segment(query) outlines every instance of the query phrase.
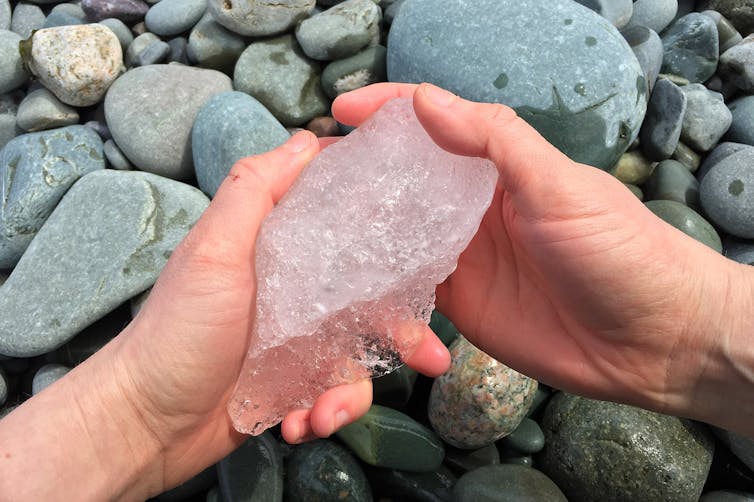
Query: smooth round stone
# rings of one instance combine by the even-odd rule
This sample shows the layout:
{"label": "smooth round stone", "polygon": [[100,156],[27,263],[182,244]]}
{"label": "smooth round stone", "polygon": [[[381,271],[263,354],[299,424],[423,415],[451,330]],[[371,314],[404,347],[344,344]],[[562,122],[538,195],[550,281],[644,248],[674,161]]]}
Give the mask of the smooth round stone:
{"label": "smooth round stone", "polygon": [[378,42],[381,16],[381,9],[371,0],[347,0],[323,12],[312,16],[302,21],[296,28],[296,37],[304,53],[313,59],[324,60],[340,59],[354,55],[372,42]]}
{"label": "smooth round stone", "polygon": [[612,23],[616,28],[620,29],[627,25],[633,14],[633,0],[575,0],[579,3],[593,10]]}
{"label": "smooth round stone", "polygon": [[560,393],[551,399],[541,423],[546,439],[545,447],[538,459],[541,468],[563,491],[570,500],[587,501],[622,500],[663,501],[695,501],[699,498],[711,465],[714,443],[711,436],[703,426],[690,421],[660,414],[625,405],[596,400]]}
{"label": "smooth round stone", "polygon": [[207,8],[207,0],[162,0],[152,6],[146,14],[144,21],[147,29],[154,34],[161,36],[171,36],[180,34],[189,30],[195,25],[204,14]]}
{"label": "smooth round stone", "polygon": [[373,495],[377,500],[384,501],[429,502],[446,502],[450,500],[452,488],[457,480],[455,476],[448,468],[443,465],[433,472],[412,472],[393,469],[377,468],[366,465],[364,469],[373,491]]}
{"label": "smooth round stone", "polygon": [[134,38],[129,28],[120,20],[113,18],[109,18],[101,21],[98,23],[110,28],[119,40],[123,54],[126,54],[128,49]]}
{"label": "smooth round stone", "polygon": [[745,92],[750,93],[754,90],[754,33],[743,39],[740,43],[730,48],[720,56],[719,65],[719,71],[721,75],[740,89]]}
{"label": "smooth round stone", "polygon": [[622,34],[631,47],[639,62],[648,83],[648,87],[650,91],[654,88],[662,63],[663,55],[663,49],[662,42],[658,34],[652,30],[643,26],[634,26],[623,31]]}
{"label": "smooth round stone", "polygon": [[643,192],[646,200],[672,200],[686,205],[699,212],[699,183],[693,174],[682,164],[673,160],[665,160],[658,164],[644,187]]}
{"label": "smooth round stone", "polygon": [[0,152],[0,178],[7,193],[12,193],[13,197],[5,198],[0,206],[0,269],[13,267],[18,261],[67,190],[81,177],[93,171],[104,169],[102,143],[98,135],[90,129],[79,125],[73,125],[68,127],[21,135],[10,141]]}
{"label": "smooth round stone", "polygon": [[11,25],[12,13],[10,4],[8,0],[0,0],[0,29],[5,30],[12,30]]}
{"label": "smooth round stone", "polygon": [[452,361],[450,369],[434,381],[428,404],[429,418],[433,428],[446,443],[459,448],[474,449],[490,444],[509,434],[521,423],[533,401],[537,386],[536,381],[507,367],[475,347],[460,335],[450,347]]}
{"label": "smooth round stone", "polygon": [[273,3],[265,0],[234,0],[230,2],[226,0],[208,0],[208,9],[217,22],[234,32],[242,35],[255,37],[273,35],[287,31],[312,12],[315,5],[315,0],[279,0]]}
{"label": "smooth round stone", "polygon": [[383,22],[386,26],[390,26],[397,15],[399,11],[405,0],[397,0],[388,6],[388,7],[383,9]]}
{"label": "smooth round stone", "polygon": [[365,474],[354,457],[346,449],[332,441],[320,439],[296,447],[286,461],[284,490],[286,499],[305,501],[326,501],[334,498],[356,502],[369,502],[373,500],[371,490]]}
{"label": "smooth round stone", "polygon": [[170,53],[168,57],[170,62],[175,62],[186,65],[190,64],[188,56],[188,40],[183,37],[177,37],[168,41],[168,45],[170,46]]}
{"label": "smooth round stone", "polygon": [[704,152],[708,151],[716,145],[731,125],[732,115],[725,103],[722,95],[708,90],[703,84],[691,84],[680,88],[686,97],[687,106],[683,119],[681,138],[685,143],[697,151]]}
{"label": "smooth round stone", "polygon": [[68,190],[31,243],[0,292],[0,309],[4,314],[0,319],[0,353],[17,357],[28,357],[49,352],[67,342],[81,330],[153,284],[176,245],[183,239],[209,203],[205,195],[194,187],[148,173],[107,170],[98,170],[85,175]]}
{"label": "smooth round stone", "polygon": [[321,80],[323,90],[332,99],[343,93],[347,92],[378,82],[387,81],[386,62],[386,48],[380,45],[374,45],[350,57],[334,61],[327,65],[322,73]]}
{"label": "smooth round stone", "polygon": [[239,58],[234,71],[234,80],[235,88],[256,98],[285,126],[299,126],[313,118],[327,113],[329,109],[329,101],[321,90],[319,64],[307,58],[303,53],[292,35],[285,35],[277,38],[251,43]]}
{"label": "smooth round stone", "polygon": [[492,465],[473,470],[461,476],[453,489],[453,502],[477,502],[482,501],[509,502],[544,501],[553,502],[567,502],[566,497],[557,485],[543,473],[535,469],[519,465]]}
{"label": "smooth round stone", "polygon": [[484,466],[491,465],[497,465],[501,463],[500,455],[497,447],[494,443],[475,450],[464,450],[450,447],[446,448],[444,463],[459,475]]}
{"label": "smooth round stone", "polygon": [[749,145],[754,145],[754,96],[747,95],[739,98],[729,103],[728,107],[732,115],[732,122],[727,132],[724,137],[726,141],[746,144]]}
{"label": "smooth round stone", "polygon": [[75,106],[90,106],[100,101],[111,84],[120,74],[123,68],[123,58],[120,42],[112,30],[99,24],[67,26],[37,30],[22,51],[26,52],[25,60],[31,72],[52,92],[64,103]]}
{"label": "smooth round stone", "polygon": [[658,33],[662,32],[673,20],[676,15],[678,7],[678,0],[634,0],[633,5],[633,13],[627,27],[642,26],[649,28]]}
{"label": "smooth round stone", "polygon": [[717,491],[706,492],[699,500],[699,502],[754,502],[754,492],[750,493],[730,490],[715,490]]}
{"label": "smooth round stone", "polygon": [[635,138],[645,113],[647,86],[643,71],[629,46],[613,25],[593,11],[569,0],[501,2],[497,0],[480,0],[473,2],[448,0],[440,10],[434,0],[411,0],[403,5],[390,30],[387,60],[388,80],[400,82],[430,82],[470,100],[505,104],[515,109],[519,116],[534,126],[544,137],[574,160],[605,169],[610,169]]}
{"label": "smooth round stone", "polygon": [[524,418],[517,428],[507,436],[500,441],[501,446],[507,448],[515,450],[520,453],[525,454],[533,454],[541,451],[544,446],[545,437],[537,422],[529,418]]}
{"label": "smooth round stone", "polygon": [[730,22],[729,20],[716,11],[712,10],[707,10],[702,12],[702,14],[707,16],[714,20],[718,29],[719,49],[721,56],[729,49],[742,41],[742,36]]}
{"label": "smooth round stone", "polygon": [[646,116],[640,130],[641,148],[647,158],[651,160],[658,161],[670,158],[677,146],[681,134],[683,119],[687,105],[687,98],[680,88],[669,80],[664,78],[657,81],[650,98],[647,108]]}
{"label": "smooth round stone", "polygon": [[125,156],[112,139],[108,139],[104,144],[103,149],[104,154],[109,166],[113,169],[120,170],[132,170],[133,166],[129,160]]}
{"label": "smooth round stone", "polygon": [[61,364],[71,367],[75,367],[93,355],[120,333],[131,320],[129,310],[126,305],[121,305],[113,311],[96,321],[86,328],[74,335],[72,339],[60,347],[44,356],[45,361]]}
{"label": "smooth round stone", "polygon": [[744,36],[754,32],[754,3],[750,0],[706,0],[706,8],[719,12],[728,19],[736,28]]}
{"label": "smooth round stone", "polygon": [[188,39],[187,54],[190,60],[199,66],[217,70],[227,74],[232,75],[236,62],[248,45],[243,37],[227,29],[215,21],[211,14],[206,14],[196,25],[192,30]]}
{"label": "smooth round stone", "polygon": [[266,431],[260,435],[251,437],[232,453],[220,461],[217,466],[219,485],[223,500],[227,502],[254,502],[258,501],[283,502],[283,455],[280,447],[270,433]]}
{"label": "smooth round stone", "polygon": [[91,129],[97,133],[103,141],[111,139],[111,135],[107,126],[103,121],[95,120],[90,120],[82,125]]}
{"label": "smooth round stone", "polygon": [[176,65],[151,65],[132,69],[119,78],[110,89],[105,100],[105,116],[115,142],[130,161],[140,169],[173,179],[187,179],[194,175],[191,141],[191,127],[200,108],[213,95],[232,90],[231,81],[227,76],[217,71]]}
{"label": "smooth round stone", "polygon": [[62,11],[53,11],[44,19],[43,28],[50,28],[66,26],[72,26],[85,24],[86,21],[68,12]]}
{"label": "smooth round stone", "polygon": [[704,82],[714,74],[718,64],[719,52],[719,44],[717,28],[715,22],[707,16],[694,12],[684,16],[671,25],[661,37],[664,49],[663,64],[660,72],[681,76],[688,79],[690,83]]}
{"label": "smooth round stone", "polygon": [[744,149],[751,149],[750,145],[730,142],[722,142],[715,147],[706,157],[697,173],[697,179],[701,182],[708,171],[720,161],[732,154]]}
{"label": "smooth round stone", "polygon": [[167,43],[160,40],[156,40],[151,43],[141,51],[138,54],[135,59],[134,66],[145,66],[164,62],[168,57],[171,51],[170,47]]}
{"label": "smooth round stone", "polygon": [[748,148],[739,151],[724,158],[711,167],[702,180],[700,186],[700,198],[703,209],[712,222],[727,232],[738,237],[747,238],[754,238],[754,172],[751,168],[754,162],[754,149]]}
{"label": "smooth round stone", "polygon": [[130,44],[125,54],[125,65],[130,68],[136,65],[138,60],[138,55],[143,51],[151,44],[161,40],[156,35],[146,32],[134,38]]}
{"label": "smooth round stone", "polygon": [[39,368],[33,377],[32,386],[32,395],[36,395],[43,390],[64,376],[70,371],[69,367],[62,365],[52,363],[54,364],[47,364]]}
{"label": "smooth round stone", "polygon": [[650,161],[642,154],[640,150],[633,150],[623,154],[614,168],[609,172],[623,183],[637,185],[642,185],[650,176],[656,164]]}
{"label": "smooth round stone", "polygon": [[635,195],[640,201],[644,201],[644,197],[643,192],[641,188],[637,186],[632,184],[628,184],[624,183],[624,186],[629,189],[633,195]]}
{"label": "smooth round stone", "polygon": [[731,452],[743,462],[749,469],[754,470],[754,439],[740,435],[740,434],[715,427],[717,428],[713,429],[718,438],[729,448]]}
{"label": "smooth round stone", "polygon": [[141,0],[120,0],[116,1],[108,0],[82,0],[81,5],[89,20],[96,22],[108,18],[116,18],[128,25],[132,25],[142,20],[149,9],[149,5]]}
{"label": "smooth round stone", "polygon": [[701,157],[693,150],[686,145],[680,140],[671,158],[680,162],[688,168],[691,173],[696,172],[700,165],[701,161]]}
{"label": "smooth round stone", "polygon": [[193,496],[195,497],[203,493],[217,483],[217,471],[216,466],[212,465],[181,484],[155,497],[153,502],[177,502],[190,500],[194,500]]}
{"label": "smooth round stone", "polygon": [[192,132],[192,145],[195,170],[199,186],[208,196],[213,197],[233,165],[242,158],[270,151],[285,142],[290,137],[286,130],[264,106],[251,96],[236,91],[217,94],[208,100],[197,113]]}
{"label": "smooth round stone", "polygon": [[723,240],[724,255],[728,258],[739,263],[747,265],[754,265],[754,241],[741,239],[730,236],[726,236]]}
{"label": "smooth round stone", "polygon": [[18,49],[21,38],[19,35],[11,31],[0,29],[0,94],[7,93],[19,87],[26,82],[28,77],[23,65],[21,56]]}
{"label": "smooth round stone", "polygon": [[691,237],[717,251],[722,253],[722,245],[720,237],[710,223],[695,211],[684,204],[670,200],[652,200],[644,204],[657,216],[669,224]]}
{"label": "smooth round stone", "polygon": [[42,28],[45,21],[45,14],[39,6],[22,2],[17,4],[13,10],[10,29],[25,39],[31,36],[32,32]]}
{"label": "smooth round stone", "polygon": [[79,123],[79,115],[75,109],[61,102],[49,91],[45,88],[40,88],[29,93],[20,104],[17,114],[17,122],[18,126],[27,131],[31,132],[62,127]]}

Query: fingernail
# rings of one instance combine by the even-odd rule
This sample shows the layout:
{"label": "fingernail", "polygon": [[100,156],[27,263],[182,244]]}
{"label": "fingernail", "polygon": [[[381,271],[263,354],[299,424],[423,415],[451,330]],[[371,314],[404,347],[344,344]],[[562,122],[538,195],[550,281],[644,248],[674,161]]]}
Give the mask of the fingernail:
{"label": "fingernail", "polygon": [[303,151],[309,147],[312,141],[312,135],[305,131],[300,131],[294,135],[284,144],[285,148],[294,153],[299,153]]}
{"label": "fingernail", "polygon": [[425,94],[431,102],[437,106],[444,107],[449,106],[456,96],[453,94],[445,90],[431,84],[427,84],[424,89]]}
{"label": "fingernail", "polygon": [[334,420],[334,428],[333,433],[350,422],[350,416],[348,412],[344,410],[341,410],[335,413]]}

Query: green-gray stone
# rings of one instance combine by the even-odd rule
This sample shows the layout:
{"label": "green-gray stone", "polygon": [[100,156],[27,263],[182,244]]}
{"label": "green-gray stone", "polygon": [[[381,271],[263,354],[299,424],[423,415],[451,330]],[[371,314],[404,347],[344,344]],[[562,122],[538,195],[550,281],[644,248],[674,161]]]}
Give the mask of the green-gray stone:
{"label": "green-gray stone", "polygon": [[539,452],[544,446],[544,435],[537,422],[529,418],[525,418],[513,432],[500,441],[501,445],[505,447],[510,448],[524,454],[531,454]]}
{"label": "green-gray stone", "polygon": [[225,502],[281,502],[283,498],[283,458],[281,448],[270,433],[267,431],[260,435],[251,437],[237,449],[217,464],[219,487]]}
{"label": "green-gray stone", "polygon": [[475,450],[465,450],[452,447],[447,447],[444,463],[454,471],[460,474],[488,465],[496,465],[501,463],[500,456],[497,446],[494,443]]}
{"label": "green-gray stone", "polygon": [[406,405],[411,396],[414,384],[417,378],[417,372],[405,365],[383,376],[373,379],[373,403],[393,408],[401,408]]}
{"label": "green-gray stone", "polygon": [[671,225],[693,238],[719,252],[722,252],[722,243],[720,237],[710,223],[692,209],[679,202],[667,200],[655,200],[644,203],[653,213]]}
{"label": "green-gray stone", "polygon": [[699,210],[699,183],[686,166],[676,160],[666,160],[659,163],[654,170],[652,175],[644,186],[644,194],[647,200],[671,200],[684,204],[697,211]]}
{"label": "green-gray stone", "polygon": [[285,466],[284,498],[288,501],[326,502],[334,500],[341,500],[355,502],[372,502],[372,494],[366,476],[356,460],[345,448],[329,440],[318,440],[295,447],[291,455],[286,458]]}
{"label": "green-gray stone", "polygon": [[370,84],[387,80],[386,65],[386,48],[376,44],[352,56],[334,61],[327,65],[322,73],[321,80],[322,87],[326,94],[332,99],[341,94]]}
{"label": "green-gray stone", "polygon": [[644,201],[644,194],[641,188],[637,186],[632,184],[624,183],[624,186],[630,190],[640,201]]}
{"label": "green-gray stone", "polygon": [[538,457],[538,465],[563,491],[570,500],[585,501],[625,500],[697,502],[710,469],[714,447],[714,442],[708,430],[702,425],[686,420],[656,413],[626,405],[593,400],[560,392],[551,399],[541,423],[546,439],[545,448]]}
{"label": "green-gray stone", "polygon": [[429,326],[438,338],[448,347],[458,336],[459,332],[452,322],[441,313],[435,309],[431,315]]}
{"label": "green-gray stone", "polygon": [[528,502],[532,501],[545,502],[567,502],[566,498],[556,484],[540,471],[525,466],[501,464],[501,465],[483,467],[467,473],[460,478],[453,489],[453,502]]}
{"label": "green-gray stone", "polygon": [[404,414],[390,408],[377,405],[372,405],[369,411],[358,420],[347,426],[340,429],[336,434],[361,460],[370,465],[416,472],[429,472],[438,468],[444,459],[444,449],[441,441],[434,432]]}
{"label": "green-gray stone", "polygon": [[533,467],[533,457],[530,455],[522,455],[519,453],[511,450],[509,451],[503,451],[501,455],[501,464],[514,465],[518,465],[526,467]]}
{"label": "green-gray stone", "polygon": [[717,67],[719,55],[719,43],[716,23],[708,17],[696,12],[692,12],[675,21],[662,35],[664,52],[661,72],[681,76],[687,79],[691,83],[697,83],[705,81],[714,74]]}
{"label": "green-gray stone", "polygon": [[365,471],[373,490],[375,498],[409,502],[450,502],[452,489],[456,481],[454,474],[447,467],[442,466],[431,472],[410,472],[392,469],[366,466]]}

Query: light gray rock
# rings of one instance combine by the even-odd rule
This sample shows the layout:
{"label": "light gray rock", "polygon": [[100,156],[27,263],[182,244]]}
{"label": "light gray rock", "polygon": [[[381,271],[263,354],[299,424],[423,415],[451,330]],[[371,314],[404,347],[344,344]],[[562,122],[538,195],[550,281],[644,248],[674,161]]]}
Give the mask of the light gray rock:
{"label": "light gray rock", "polygon": [[79,5],[70,3],[61,3],[53,7],[43,23],[43,28],[51,28],[65,26],[71,26],[84,24],[87,22],[85,14]]}
{"label": "light gray rock", "polygon": [[134,66],[145,66],[164,62],[168,57],[171,51],[171,47],[167,43],[160,40],[156,40],[148,45],[145,49],[138,53]]}
{"label": "light gray rock", "polygon": [[52,363],[44,365],[37,370],[32,381],[32,395],[35,395],[51,385],[64,376],[70,371],[69,367],[59,364]]}
{"label": "light gray rock", "polygon": [[16,115],[18,107],[24,96],[23,91],[14,91],[16,92],[0,95],[0,150],[12,139],[23,132],[16,124]]}
{"label": "light gray rock", "polygon": [[152,285],[176,245],[181,241],[209,203],[205,195],[193,187],[147,173],[100,170],[83,177],[66,194],[33,241],[0,292],[0,309],[4,314],[0,319],[0,354],[28,357],[48,352],[60,346],[80,331],[138,293]]}
{"label": "light gray rock", "polygon": [[658,161],[670,158],[677,146],[681,134],[683,119],[687,105],[687,98],[680,88],[669,80],[664,78],[658,80],[652,92],[647,108],[646,116],[640,130],[641,149],[650,160]]}
{"label": "light gray rock", "polygon": [[663,54],[663,49],[662,42],[658,34],[651,29],[641,26],[634,26],[623,31],[622,34],[631,47],[639,62],[646,78],[649,90],[653,89],[659,73],[662,64]]}
{"label": "light gray rock", "polygon": [[134,37],[131,31],[123,22],[118,19],[112,18],[101,20],[99,23],[111,29],[118,39],[121,45],[122,53],[126,55],[130,45],[133,41]]}
{"label": "light gray rock", "polygon": [[63,103],[53,94],[45,88],[40,88],[29,93],[24,99],[19,106],[16,119],[17,125],[26,131],[32,132],[37,131],[62,127],[69,125],[77,124],[79,120],[78,112],[73,108]]}
{"label": "light gray rock", "polygon": [[227,29],[215,21],[211,14],[206,14],[194,27],[189,36],[187,50],[187,54],[190,60],[202,67],[217,70],[232,76],[236,62],[248,45],[243,37]]}
{"label": "light gray rock", "polygon": [[728,107],[732,115],[732,122],[725,136],[725,141],[754,145],[754,96],[746,95],[729,102]]}
{"label": "light gray rock", "polygon": [[232,90],[231,79],[222,73],[212,70],[175,65],[152,65],[132,69],[117,80],[110,89],[105,100],[105,116],[114,141],[130,161],[140,169],[174,179],[187,179],[194,175],[190,138],[192,125],[198,111],[207,100],[215,94]]}
{"label": "light gray rock", "polygon": [[313,59],[324,60],[340,59],[354,55],[369,44],[375,44],[379,42],[379,35],[381,15],[381,9],[371,0],[347,0],[327,10],[302,21],[296,29],[296,37],[304,53]]}
{"label": "light gray rock", "polygon": [[4,372],[0,370],[0,407],[6,402],[8,395],[8,387],[5,376]]}
{"label": "light gray rock", "polygon": [[703,209],[712,222],[727,232],[735,236],[749,239],[754,238],[754,171],[751,167],[754,163],[754,148],[745,148],[726,156],[714,164],[706,173],[700,184],[700,196]]}
{"label": "light gray rock", "polygon": [[10,4],[8,0],[0,0],[0,29],[5,30],[12,30],[12,13]]}
{"label": "light gray rock", "polygon": [[731,142],[721,142],[706,156],[697,173],[697,177],[700,182],[711,168],[715,166],[718,162],[732,154],[744,149],[751,149],[754,153],[754,149],[749,145]]}
{"label": "light gray rock", "polygon": [[190,65],[191,64],[188,57],[188,40],[184,37],[176,37],[168,41],[168,45],[170,46],[169,62],[175,62],[186,65]]}
{"label": "light gray rock", "polygon": [[24,69],[21,56],[19,52],[19,42],[22,40],[20,36],[12,31],[0,29],[0,94],[5,94],[21,86],[28,78],[26,71]]}
{"label": "light gray rock", "polygon": [[215,193],[235,162],[244,157],[263,153],[273,149],[285,142],[289,137],[288,132],[262,104],[252,97],[244,93],[238,91],[214,95],[200,110],[195,119],[192,134],[193,157],[197,179],[200,188],[210,197],[214,197]]}
{"label": "light gray rock", "polygon": [[728,235],[723,241],[724,255],[728,258],[742,264],[750,265],[754,265],[754,241],[750,240],[739,239]]}
{"label": "light gray rock", "polygon": [[11,23],[11,30],[19,35],[24,39],[30,37],[33,31],[42,28],[45,20],[45,15],[39,6],[32,4],[21,2],[16,5],[13,11]]}
{"label": "light gray rock", "polygon": [[744,39],[738,44],[730,48],[720,56],[719,65],[719,72],[737,87],[745,92],[750,93],[754,90],[754,33]]}
{"label": "light gray rock", "polygon": [[14,266],[63,195],[75,181],[89,172],[104,168],[101,140],[97,134],[84,126],[75,125],[63,128],[22,135],[11,140],[0,152],[0,179],[5,188],[0,209],[0,269]]}
{"label": "light gray rock", "polygon": [[633,9],[632,16],[626,27],[643,26],[649,28],[658,33],[662,32],[673,20],[676,15],[678,7],[678,0],[635,0],[633,3]]}
{"label": "light gray rock", "polygon": [[616,28],[620,29],[627,25],[631,18],[633,13],[633,0],[575,0],[579,3],[593,10],[611,22]]}
{"label": "light gray rock", "polygon": [[710,91],[703,84],[691,84],[680,88],[686,97],[687,104],[683,119],[681,134],[682,141],[699,152],[707,152],[715,146],[731,125],[732,119],[732,114],[725,104],[722,94]]}
{"label": "light gray rock", "polygon": [[137,65],[138,55],[151,44],[161,40],[157,36],[150,32],[146,32],[134,38],[132,42],[130,43],[125,55],[125,65],[129,68]]}
{"label": "light gray rock", "polygon": [[133,166],[118,147],[112,139],[108,139],[104,144],[103,149],[104,154],[110,167],[117,170],[132,170]]}
{"label": "light gray rock", "polygon": [[329,106],[329,101],[321,90],[320,79],[321,68],[319,64],[306,57],[291,34],[275,38],[254,42],[248,46],[239,58],[234,71],[234,80],[235,88],[256,98],[285,126],[298,126],[317,116],[327,113]]}
{"label": "light gray rock", "polygon": [[255,37],[273,35],[286,31],[294,26],[299,21],[311,13],[315,5],[315,0],[234,0],[230,2],[226,0],[208,0],[208,9],[217,22],[234,32],[242,35]]}
{"label": "light gray rock", "polygon": [[144,21],[148,30],[153,33],[160,36],[173,36],[188,31],[196,24],[206,11],[207,7],[207,0],[161,0],[150,8],[145,17]]}

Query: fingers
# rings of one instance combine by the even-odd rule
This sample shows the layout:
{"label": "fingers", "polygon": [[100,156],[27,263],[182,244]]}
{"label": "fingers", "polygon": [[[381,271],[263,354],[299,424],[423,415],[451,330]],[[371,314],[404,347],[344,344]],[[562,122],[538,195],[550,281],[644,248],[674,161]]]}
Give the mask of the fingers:
{"label": "fingers", "polygon": [[398,97],[412,97],[418,85],[414,84],[388,83],[378,83],[337,96],[332,105],[332,112],[335,119],[344,124],[351,126],[358,126],[382,106],[385,102]]}
{"label": "fingers", "polygon": [[413,353],[404,361],[411,368],[429,377],[436,377],[441,375],[447,371],[450,366],[451,362],[450,354],[447,348],[427,325],[422,325],[420,337],[422,337]]}
{"label": "fingers", "polygon": [[321,150],[334,143],[338,141],[342,138],[341,136],[338,136],[334,137],[322,137],[318,138],[319,146],[320,150]]}

